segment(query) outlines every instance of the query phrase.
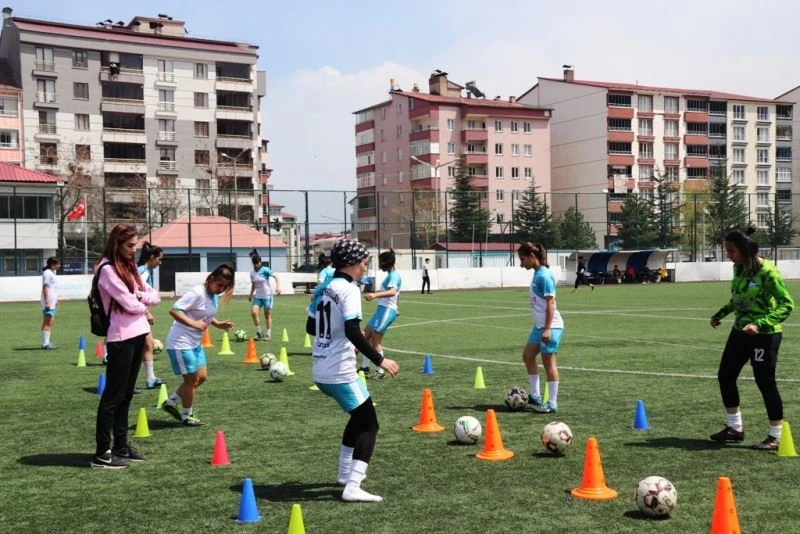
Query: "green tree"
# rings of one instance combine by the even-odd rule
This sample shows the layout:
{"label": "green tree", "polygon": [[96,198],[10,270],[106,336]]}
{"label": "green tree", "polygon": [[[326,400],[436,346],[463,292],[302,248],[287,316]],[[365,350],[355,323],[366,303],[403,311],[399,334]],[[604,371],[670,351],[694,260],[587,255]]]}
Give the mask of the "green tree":
{"label": "green tree", "polygon": [[775,209],[769,209],[767,215],[765,228],[760,229],[756,232],[755,237],[759,244],[768,246],[772,252],[772,257],[777,263],[777,247],[789,245],[797,234],[795,227],[797,220],[791,213],[788,207],[782,207],[776,203]]}
{"label": "green tree", "polygon": [[654,212],[652,202],[635,193],[630,193],[626,197],[621,209],[620,220],[618,227],[618,235],[624,248],[629,249],[648,248],[653,247],[657,240],[659,234],[658,221]]}
{"label": "green tree", "polygon": [[564,248],[577,250],[587,248],[597,248],[596,235],[590,224],[585,219],[582,213],[577,210],[574,206],[570,206],[561,216],[557,218],[556,223],[558,229],[559,241],[558,246]]}
{"label": "green tree", "polygon": [[475,240],[475,236],[484,237],[488,230],[490,224],[489,217],[489,211],[480,207],[481,193],[471,183],[471,179],[462,157],[457,160],[455,167],[454,188],[450,193],[450,198],[452,205],[449,210],[449,224],[450,240],[456,242],[471,242]]}
{"label": "green tree", "polygon": [[558,246],[558,229],[552,218],[550,209],[544,198],[536,192],[538,188],[532,180],[530,187],[524,191],[512,217],[512,226],[518,241],[523,242],[529,241],[543,244],[547,248]]}
{"label": "green tree", "polygon": [[706,212],[710,223],[710,240],[713,246],[721,246],[725,235],[733,229],[743,230],[749,223],[748,210],[745,193],[739,190],[736,185],[732,184],[727,174],[725,165],[716,165],[710,169],[709,202]]}
{"label": "green tree", "polygon": [[653,210],[655,215],[657,230],[657,235],[653,245],[663,249],[672,248],[680,242],[679,226],[674,223],[680,220],[680,204],[677,200],[677,195],[675,191],[677,183],[668,181],[665,174],[658,172],[653,178],[654,185]]}

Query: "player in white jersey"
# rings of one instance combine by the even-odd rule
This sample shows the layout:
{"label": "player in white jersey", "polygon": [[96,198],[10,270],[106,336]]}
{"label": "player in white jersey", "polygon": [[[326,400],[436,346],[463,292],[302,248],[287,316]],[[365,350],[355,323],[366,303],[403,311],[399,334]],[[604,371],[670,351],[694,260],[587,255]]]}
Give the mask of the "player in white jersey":
{"label": "player in white jersey", "polygon": [[[379,269],[387,273],[378,292],[364,292],[364,297],[368,302],[378,298],[378,307],[369,321],[364,334],[375,350],[383,354],[382,340],[386,332],[393,323],[398,314],[398,302],[402,281],[400,276],[395,269],[396,256],[393,249],[380,254],[378,260]],[[361,368],[367,377],[369,371],[369,359],[363,355]],[[381,368],[377,366],[376,373],[369,378],[381,379],[386,375]]]}
{"label": "player in white jersey", "polygon": [[[207,276],[204,284],[193,287],[182,296],[173,306],[169,313],[175,320],[166,339],[166,348],[175,374],[183,376],[183,382],[162,406],[165,411],[177,419],[185,426],[201,426],[203,423],[193,415],[193,406],[197,388],[207,380],[207,361],[202,345],[202,335],[209,325],[228,331],[234,328],[234,324],[230,320],[220,321],[215,318],[220,305],[229,301],[233,293],[235,272],[230,264],[222,264]],[[178,411],[176,407],[179,400],[182,405],[182,412]]]}
{"label": "player in white jersey", "polygon": [[[530,303],[534,322],[534,326],[523,351],[523,360],[527,368],[530,387],[529,402],[535,411],[542,413],[552,413],[557,412],[559,377],[556,361],[564,326],[561,316],[556,307],[556,281],[548,266],[544,247],[540,244],[527,242],[519,246],[518,252],[521,266],[527,269],[535,269],[529,292]],[[538,370],[536,358],[541,351],[542,363],[546,371],[549,399],[546,403],[542,403]]]}
{"label": "player in white jersey", "polygon": [[395,378],[400,368],[395,361],[384,357],[373,349],[360,330],[361,310],[361,293],[352,280],[359,280],[366,271],[368,252],[363,245],[353,240],[342,240],[334,244],[330,257],[336,270],[334,276],[316,287],[313,299],[308,308],[307,333],[314,336],[312,351],[312,370],[313,380],[322,392],[336,400],[340,407],[351,415],[343,434],[340,448],[337,481],[344,486],[342,500],[350,502],[379,502],[383,497],[366,492],[361,488],[375,444],[378,428],[377,416],[370,396],[356,369],[356,348]]}
{"label": "player in white jersey", "polygon": [[[142,245],[138,262],[138,271],[142,280],[151,287],[155,289],[153,277],[153,271],[160,266],[164,255],[162,248],[145,241]],[[151,332],[146,335],[143,359],[143,366],[145,370],[145,383],[147,389],[153,389],[160,388],[162,382],[154,373],[153,354],[154,338]],[[148,318],[152,327],[154,321],[151,314]]]}
{"label": "player in white jersey", "polygon": [[[249,299],[252,303],[251,308],[251,315],[253,322],[256,327],[256,340],[265,340],[267,341],[271,339],[273,299],[271,287],[269,281],[270,276],[275,279],[276,287],[275,294],[281,294],[280,283],[279,279],[274,274],[269,267],[262,265],[262,261],[256,249],[249,253],[252,261],[253,269],[250,274],[251,284],[251,288]],[[266,334],[263,333],[259,320],[259,309],[263,308],[266,328]]]}
{"label": "player in white jersey", "polygon": [[51,343],[50,338],[55,319],[59,288],[56,273],[60,266],[59,260],[54,257],[49,257],[43,270],[42,278],[41,303],[43,318],[41,329],[41,348],[48,350],[56,349],[58,347]]}

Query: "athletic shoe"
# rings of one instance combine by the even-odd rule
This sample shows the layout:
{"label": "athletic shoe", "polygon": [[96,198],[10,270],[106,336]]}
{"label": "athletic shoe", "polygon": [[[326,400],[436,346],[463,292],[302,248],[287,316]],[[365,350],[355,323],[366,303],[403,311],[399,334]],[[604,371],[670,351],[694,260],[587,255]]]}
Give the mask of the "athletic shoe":
{"label": "athletic shoe", "polygon": [[202,426],[205,424],[196,417],[192,416],[187,416],[180,421],[183,426],[188,426],[195,427]]}
{"label": "athletic shoe", "polygon": [[382,369],[377,367],[376,372],[366,377],[373,380],[380,380],[384,378],[386,374],[386,372]]}
{"label": "athletic shoe", "polygon": [[146,388],[149,389],[155,389],[160,388],[160,387],[163,383],[160,379],[156,377],[153,381],[146,380]]}
{"label": "athletic shoe", "polygon": [[270,341],[272,339],[271,334],[266,334],[263,336],[263,340],[266,341]]}
{"label": "athletic shoe", "polygon": [[738,431],[727,425],[723,430],[717,433],[710,435],[710,439],[714,441],[721,442],[739,442],[743,441],[745,436],[744,431]]}
{"label": "athletic shoe", "polygon": [[558,410],[557,405],[551,401],[546,402],[548,403],[538,405],[534,404],[532,409],[538,413],[556,413]]}
{"label": "athletic shoe", "polygon": [[181,415],[175,405],[171,405],[166,402],[162,403],[162,409],[178,421],[180,422],[182,419]]}
{"label": "athletic shoe", "polygon": [[532,405],[534,408],[543,406],[542,405],[542,400],[541,396],[528,395],[528,404]]}
{"label": "athletic shoe", "polygon": [[108,359],[107,355],[102,358],[102,363],[103,365],[107,365],[108,363]]}
{"label": "athletic shoe", "polygon": [[41,348],[45,350],[53,350],[57,349],[57,346],[51,343],[47,343],[49,344],[42,345]]}
{"label": "athletic shoe", "polygon": [[128,446],[121,448],[113,450],[112,454],[120,458],[125,459],[129,462],[141,461],[145,461],[145,456],[140,452],[131,446],[129,444]]}
{"label": "athletic shoe", "polygon": [[137,388],[134,388],[133,390],[133,394],[136,395],[141,393],[141,390]]}
{"label": "athletic shoe", "polygon": [[367,367],[362,367],[357,370],[363,372],[365,377],[369,376],[370,372],[370,369],[367,365]]}
{"label": "athletic shoe", "polygon": [[114,454],[109,450],[104,454],[100,455],[95,454],[91,459],[90,466],[93,469],[108,469],[119,470],[129,468],[129,462],[127,459],[119,457]]}
{"label": "athletic shoe", "polygon": [[262,333],[261,332],[257,332],[255,338],[256,341],[260,341],[264,339],[264,337]]}
{"label": "athletic shoe", "polygon": [[765,440],[753,446],[753,449],[770,451],[771,450],[777,450],[779,446],[779,439],[772,436],[768,436]]}

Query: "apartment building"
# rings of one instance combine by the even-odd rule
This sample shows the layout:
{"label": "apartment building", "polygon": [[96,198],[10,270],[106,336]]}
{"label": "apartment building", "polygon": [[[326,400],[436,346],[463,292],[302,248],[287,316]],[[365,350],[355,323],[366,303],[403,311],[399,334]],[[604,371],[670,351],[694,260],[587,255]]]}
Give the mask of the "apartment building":
{"label": "apartment building", "polygon": [[[371,246],[405,248],[410,246],[412,220],[419,220],[421,216],[411,197],[411,191],[426,191],[433,200],[432,217],[439,223],[435,232],[443,231],[446,211],[445,192],[453,188],[457,159],[463,157],[473,185],[480,191],[482,207],[491,211],[493,222],[490,234],[500,234],[510,221],[514,204],[534,180],[539,192],[546,193],[550,190],[550,109],[519,104],[512,96],[507,102],[499,97],[487,100],[472,82],[462,86],[447,79],[447,73],[436,70],[429,79],[429,93],[422,93],[415,84],[412,90],[404,91],[392,80],[389,99],[355,112],[355,139],[357,194],[355,227],[358,239]],[[482,241],[490,236],[479,236]]]}
{"label": "apartment building", "polygon": [[[791,176],[796,176],[800,179],[800,135],[791,137],[791,144],[793,157],[791,162],[792,171]],[[794,109],[799,109],[800,101],[800,86],[798,86],[776,97],[776,100],[793,103]],[[795,216],[800,215],[800,188],[795,188],[791,195],[792,203],[792,210]],[[792,130],[797,129],[800,133],[800,111],[796,114],[792,114]],[[784,181],[779,181],[777,185],[782,189],[786,188]],[[786,193],[781,194],[786,196]]]}
{"label": "apartment building", "polygon": [[[774,207],[774,199],[786,205],[791,205],[793,152],[793,102],[784,99],[773,100],[706,90],[681,89],[609,82],[575,80],[573,68],[566,67],[562,78],[539,77],[536,85],[517,99],[521,103],[552,108],[551,145],[553,190],[592,194],[582,196],[581,210],[594,225],[599,243],[614,244],[617,233],[616,225],[626,193],[636,191],[643,195],[653,195],[653,178],[657,173],[678,184],[678,189],[687,192],[706,188],[711,167],[720,167],[748,195],[752,221],[761,226],[766,226],[767,210]],[[568,197],[555,195],[553,207],[556,212],[566,207],[559,204],[559,199],[569,202]]]}
{"label": "apartment building", "polygon": [[20,134],[22,130],[21,111],[21,91],[14,77],[9,64],[4,58],[0,58],[0,162],[10,163],[20,165],[23,160],[22,156],[23,150]]}
{"label": "apartment building", "polygon": [[155,17],[136,17],[128,23],[107,20],[91,27],[12,17],[12,9],[4,8],[0,55],[7,60],[21,93],[22,147],[21,162],[28,168],[67,177],[78,164],[94,186],[106,186],[102,215],[109,219],[137,217],[143,207],[177,189],[193,189],[193,193],[174,194],[177,214],[230,215],[243,222],[256,221],[257,193],[262,184],[259,99],[265,95],[265,74],[256,70],[258,46],[188,37],[184,22],[162,14]]}

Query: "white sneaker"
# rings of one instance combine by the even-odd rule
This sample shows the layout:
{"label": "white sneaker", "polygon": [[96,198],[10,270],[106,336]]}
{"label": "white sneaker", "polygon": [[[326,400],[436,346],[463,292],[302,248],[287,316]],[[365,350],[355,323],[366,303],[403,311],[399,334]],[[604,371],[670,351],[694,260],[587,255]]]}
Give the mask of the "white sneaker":
{"label": "white sneaker", "polygon": [[342,494],[342,500],[348,502],[381,502],[383,498],[377,495],[371,494],[352,484],[347,484]]}

